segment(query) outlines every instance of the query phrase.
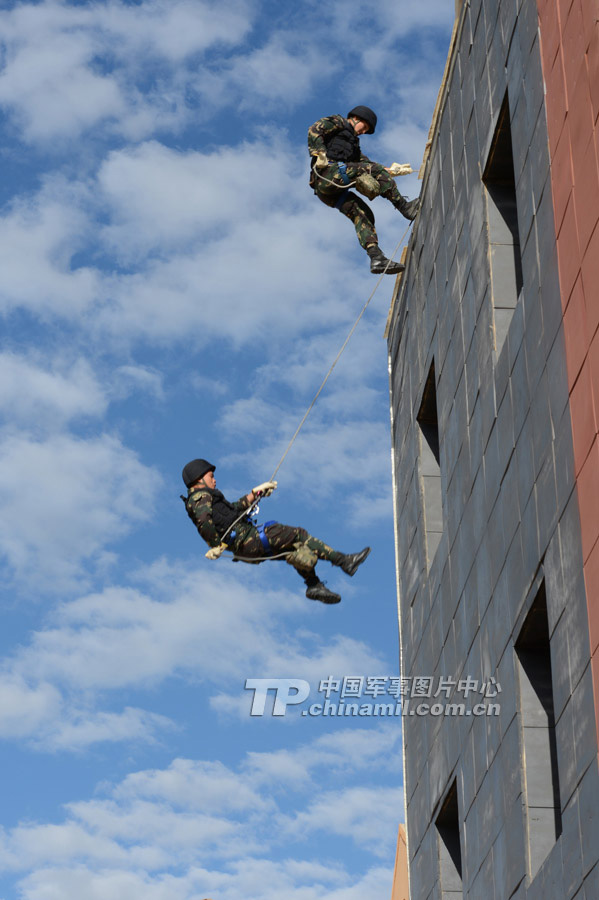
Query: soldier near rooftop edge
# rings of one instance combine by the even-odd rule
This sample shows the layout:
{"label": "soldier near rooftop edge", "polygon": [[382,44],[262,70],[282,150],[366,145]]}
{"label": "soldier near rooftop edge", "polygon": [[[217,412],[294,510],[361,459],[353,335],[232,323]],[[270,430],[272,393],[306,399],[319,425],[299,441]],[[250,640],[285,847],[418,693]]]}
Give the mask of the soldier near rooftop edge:
{"label": "soldier near rooftop edge", "polygon": [[284,559],[295,568],[304,580],[307,588],[306,597],[329,604],[338,603],[342,597],[328,589],[315,573],[315,566],[319,559],[329,561],[351,577],[371,551],[368,547],[356,554],[344,554],[335,550],[300,527],[284,525],[274,521],[259,525],[254,524],[246,513],[259,497],[268,497],[277,487],[277,482],[266,482],[253,488],[251,492],[231,504],[217,488],[214,474],[215,466],[203,459],[195,459],[188,463],[181,473],[188,492],[187,497],[183,497],[187,513],[210,548],[206,554],[208,559],[216,559],[226,550],[232,550],[235,558],[250,563],[258,563],[272,557]]}
{"label": "soldier near rooftop edge", "polygon": [[[379,248],[373,212],[363,199],[349,189],[348,185],[355,183],[361,176],[370,176],[370,188],[366,192],[370,198],[379,194],[387,199],[409,220],[414,220],[420,207],[420,198],[409,201],[401,195],[390,170],[371,160],[361,152],[359,136],[363,134],[374,133],[378,116],[367,106],[357,106],[348,112],[347,119],[340,115],[332,115],[319,120],[311,126],[308,132],[308,145],[311,158],[310,184],[319,199],[328,206],[336,208],[353,222],[360,243],[369,255],[371,263],[371,272],[393,274],[403,271],[403,265],[388,260]],[[363,179],[356,184],[359,190],[363,189]]]}

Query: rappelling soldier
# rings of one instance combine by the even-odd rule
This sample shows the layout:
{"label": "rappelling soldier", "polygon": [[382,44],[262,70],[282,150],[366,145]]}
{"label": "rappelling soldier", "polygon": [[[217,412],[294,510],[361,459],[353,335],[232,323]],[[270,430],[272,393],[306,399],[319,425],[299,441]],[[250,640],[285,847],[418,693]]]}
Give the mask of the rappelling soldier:
{"label": "rappelling soldier", "polygon": [[188,491],[187,497],[182,497],[189,516],[210,548],[206,554],[209,559],[218,559],[225,550],[231,550],[236,560],[255,564],[271,558],[284,559],[295,568],[305,581],[307,598],[329,604],[339,603],[340,595],[330,591],[314,572],[318,559],[326,560],[339,567],[349,576],[353,576],[370,552],[369,546],[356,554],[344,554],[333,549],[300,527],[289,526],[273,521],[257,526],[248,515],[259,498],[268,497],[277,488],[277,481],[265,482],[253,488],[251,492],[231,504],[217,488],[214,474],[215,466],[204,459],[194,459],[183,468],[182,477]]}
{"label": "rappelling soldier", "polygon": [[374,134],[378,116],[367,106],[356,106],[348,113],[347,118],[337,115],[322,118],[312,125],[308,132],[308,145],[311,158],[310,184],[318,198],[327,205],[336,208],[353,222],[360,243],[370,257],[370,268],[373,273],[397,274],[405,269],[401,263],[389,261],[379,248],[373,212],[364,200],[348,188],[353,185],[371,199],[378,195],[385,197],[406,218],[413,221],[420,207],[419,198],[409,201],[400,194],[392,174],[406,174],[412,171],[410,166],[396,164],[388,169],[370,159],[361,152],[359,136],[363,134]]}

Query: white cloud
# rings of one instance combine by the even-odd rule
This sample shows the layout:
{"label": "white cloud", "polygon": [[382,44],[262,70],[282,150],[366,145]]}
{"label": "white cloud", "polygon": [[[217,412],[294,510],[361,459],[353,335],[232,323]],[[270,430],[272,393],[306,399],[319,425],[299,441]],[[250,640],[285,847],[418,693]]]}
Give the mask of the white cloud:
{"label": "white cloud", "polygon": [[[273,510],[292,492],[300,488],[303,500],[316,505],[343,486],[344,490],[336,501],[346,512],[346,521],[361,526],[391,516],[391,486],[389,460],[391,442],[386,417],[388,408],[387,379],[380,365],[384,345],[382,333],[387,297],[381,292],[360,324],[291,447],[280,474],[280,489],[270,502]],[[309,341],[298,338],[281,353],[271,353],[271,359],[259,369],[248,387],[248,393],[222,405],[218,421],[219,429],[230,437],[233,447],[235,435],[242,434],[254,439],[257,447],[252,458],[254,472],[265,478],[270,477],[312,401],[349,330],[350,324],[316,335]],[[244,454],[233,451],[226,456],[228,465],[245,466]],[[362,485],[368,489],[368,500],[362,500]]]}
{"label": "white cloud", "polygon": [[238,811],[265,810],[268,805],[252,786],[251,779],[235,774],[222,763],[199,760],[175,759],[167,769],[148,770],[130,774],[115,788],[114,795],[117,799],[134,797],[166,802],[178,808],[212,813]]}
{"label": "white cloud", "polygon": [[[409,198],[416,196],[420,193],[421,183],[417,176],[422,163],[429,128],[428,124],[422,125],[412,121],[403,120],[394,123],[383,132],[380,139],[381,145],[388,156],[399,162],[409,162],[414,170],[414,174],[400,177],[396,179],[398,188],[403,195]],[[403,156],[401,160],[395,158],[399,155]]]}
{"label": "white cloud", "polygon": [[[269,511],[276,517],[281,504],[300,488],[304,503],[316,507],[322,505],[324,498],[334,496],[336,491],[343,489],[336,502],[343,513],[346,523],[364,532],[365,526],[383,519],[391,520],[390,439],[388,427],[380,418],[369,421],[366,415],[360,415],[372,405],[372,410],[383,407],[382,398],[366,388],[354,391],[343,381],[339,396],[321,397],[293,443],[279,473],[280,487],[270,502]],[[253,471],[268,479],[282,457],[309,404],[282,407],[269,400],[252,397],[242,401],[235,401],[223,410],[222,423],[227,432],[261,436],[262,440],[252,457]],[[229,464],[244,465],[243,454],[232,452],[226,457]],[[326,541],[328,536],[315,533]]]}
{"label": "white cloud", "polygon": [[366,897],[385,897],[391,892],[392,870],[381,866],[373,867],[363,875],[353,878],[336,869],[316,870],[310,877],[310,869],[301,874],[295,861],[291,860],[281,863],[243,858],[234,872],[210,871],[197,865],[180,875],[164,874],[153,878],[142,873],[115,868],[105,871],[94,872],[87,868],[67,869],[57,867],[41,869],[19,882],[23,900],[100,900],[202,900],[211,896],[224,900],[246,900],[250,895],[253,900],[362,900]]}
{"label": "white cloud", "polygon": [[[59,0],[47,0],[41,3],[22,3],[0,15],[5,65],[0,76],[0,104],[11,111],[26,140],[31,142],[76,138],[83,132],[102,123],[105,128],[138,140],[157,129],[182,127],[187,118],[185,95],[187,86],[195,80],[191,60],[214,46],[235,44],[243,38],[249,26],[248,12],[244,2],[215,4],[198,0],[175,0],[169,3],[153,0],[133,5],[112,0],[102,3],[76,6]],[[143,75],[149,65],[161,65],[164,69],[154,89],[143,87]],[[102,56],[108,61],[103,71],[98,62]],[[187,77],[182,77],[187,59]]]}
{"label": "white cloud", "polygon": [[[93,73],[87,66],[93,57],[95,49],[93,39],[78,32],[67,32],[50,25],[49,14],[52,10],[59,12],[60,6],[53,4],[44,4],[34,7],[40,18],[36,20],[26,14],[33,11],[32,5],[14,14],[3,13],[4,24],[8,26],[5,35],[5,67],[0,77],[0,103],[14,110],[26,138],[31,141],[56,137],[71,137],[108,116],[116,116],[124,112],[124,104],[117,84],[111,78]],[[31,27],[26,38],[24,28]],[[13,41],[6,41],[12,31]]]}
{"label": "white cloud", "polygon": [[61,698],[59,691],[54,687],[46,683],[39,683],[33,688],[29,686],[24,678],[14,673],[3,676],[0,686],[0,733],[3,737],[14,738],[39,733],[41,727],[50,719],[54,719],[60,714]]}
{"label": "white cloud", "polygon": [[[270,212],[262,221],[243,220],[233,224],[215,241],[201,244],[196,251],[187,255],[174,254],[166,262],[152,262],[141,273],[116,277],[106,282],[104,293],[113,299],[99,309],[93,323],[97,332],[137,340],[144,338],[154,342],[171,343],[193,335],[194,347],[199,349],[216,338],[230,339],[239,347],[265,336],[297,334],[306,329],[328,326],[344,308],[336,287],[344,262],[335,254],[329,254],[328,245],[335,235],[318,243],[323,222],[312,221],[313,212],[300,212],[290,223],[288,215]],[[347,250],[351,248],[352,235],[348,234]],[[244,209],[243,196],[238,201]]]}
{"label": "white cloud", "polygon": [[[58,606],[49,627],[35,632],[28,647],[24,647],[10,663],[15,672],[26,672],[30,678],[88,690],[149,685],[178,672],[194,672],[213,684],[235,682],[249,709],[249,695],[242,690],[245,678],[260,673],[259,678],[285,670],[290,676],[315,680],[324,673],[344,673],[350,669],[369,671],[383,668],[383,661],[366,645],[340,634],[325,641],[308,630],[296,635],[284,623],[305,613],[307,601],[302,597],[303,585],[295,598],[279,588],[276,592],[251,573],[230,574],[223,559],[218,573],[210,574],[183,564],[166,568],[161,577],[168,573],[164,599],[160,596],[162,589],[156,580],[152,586],[153,598],[137,590],[114,587]],[[231,631],[231,621],[238,627]]]}
{"label": "white cloud", "polygon": [[[192,334],[195,348],[219,338],[232,340],[237,346],[269,337],[263,352],[267,359],[291,361],[296,370],[309,371],[306,361],[330,361],[377,282],[369,272],[367,257],[358,245],[351,222],[320,203],[307,186],[307,165],[303,150],[293,147],[279,134],[268,130],[252,141],[210,152],[172,150],[154,141],[110,154],[99,170],[95,198],[107,218],[100,235],[106,252],[117,256],[130,270],[103,277],[92,327],[119,337],[171,342]],[[375,209],[384,224],[379,237],[390,255],[393,242],[408,223],[382,199]],[[383,317],[376,336],[379,347],[393,279],[386,279],[377,289],[377,298],[361,327],[373,317],[372,309],[383,306]],[[327,333],[326,344],[317,331],[337,327],[334,341]],[[291,347],[277,345],[273,338],[294,337]],[[303,343],[303,360],[297,348],[306,332],[311,334],[311,344]],[[359,257],[363,266],[357,269],[348,262],[352,256]],[[355,340],[346,355],[357,357]],[[363,365],[369,359],[363,351],[358,359]],[[291,384],[285,364],[282,378]]]}
{"label": "white cloud", "polygon": [[393,34],[405,35],[414,30],[422,31],[425,35],[430,28],[442,33],[450,33],[455,17],[455,4],[446,0],[427,0],[426,4],[403,3],[398,7],[394,0],[384,0],[376,7],[376,14],[379,18],[380,23]]}
{"label": "white cloud", "polygon": [[148,366],[131,364],[118,366],[98,375],[88,360],[80,356],[73,357],[67,350],[51,357],[35,351],[25,355],[10,351],[0,352],[0,410],[5,418],[4,434],[13,433],[16,425],[29,433],[36,433],[62,430],[72,420],[91,417],[100,418],[107,412],[109,400],[122,399],[133,394],[148,394],[156,400],[165,400],[162,373]]}
{"label": "white cloud", "polygon": [[157,473],[140,462],[136,454],[124,446],[118,438],[107,435],[88,439],[83,439],[60,433],[36,440],[23,433],[14,433],[0,438],[0,552],[17,581],[56,591],[86,584],[88,568],[101,561],[104,548],[150,515],[159,480]]}
{"label": "white cloud", "polygon": [[[252,4],[241,2],[216,3],[187,0],[149,0],[133,6],[116,0],[76,7],[56,0],[21,4],[1,14],[5,64],[0,77],[0,101],[12,114],[27,141],[36,142],[77,137],[94,127],[101,138],[115,132],[135,141],[169,128],[177,131],[190,121],[195,98],[199,99],[204,118],[228,104],[263,114],[274,103],[287,109],[314,93],[315,87],[340,73],[349,53],[355,62],[356,78],[344,77],[341,89],[346,95],[389,96],[386,74],[396,68],[401,40],[423,28],[435,33],[448,31],[453,19],[453,6],[445,0],[435,0],[419,5],[383,3],[367,12],[359,2],[305,10],[282,28],[276,28],[258,45],[245,42],[253,22]],[[218,56],[222,48],[237,50],[231,61]],[[104,56],[105,66],[97,64]]]}
{"label": "white cloud", "polygon": [[173,727],[172,722],[164,716],[129,707],[118,713],[104,712],[73,708],[55,685],[43,681],[34,683],[34,679],[11,671],[5,664],[0,689],[0,736],[4,739],[29,739],[31,746],[54,752],[62,750],[79,752],[98,742],[147,742],[153,740],[157,731],[164,733]]}
{"label": "white cloud", "polygon": [[278,33],[259,48],[239,57],[234,61],[228,74],[233,86],[237,88],[241,99],[240,106],[241,110],[249,110],[264,104],[284,104],[287,108],[309,96],[315,84],[330,76],[336,67],[333,54],[329,57],[318,48],[306,33],[295,31],[290,34]]}
{"label": "white cloud", "polygon": [[[212,244],[223,227],[232,230],[237,221],[251,221],[255,226],[284,198],[298,198],[297,182],[288,153],[277,136],[271,135],[269,139],[234,147],[221,147],[215,152],[177,151],[154,141],[132,148],[112,152],[98,171],[98,185],[111,216],[111,222],[101,235],[109,249],[126,259],[131,254],[158,252],[161,258],[167,258],[175,249],[178,253],[200,241]],[[263,189],[268,179],[268,190]]]}
{"label": "white cloud", "polygon": [[58,358],[51,360],[50,367],[34,357],[27,357],[15,353],[5,352],[0,354],[0,409],[13,422],[37,429],[39,426],[57,428],[73,418],[83,416],[99,416],[105,412],[107,405],[105,394],[88,362],[81,358],[71,362]]}
{"label": "white cloud", "polygon": [[377,855],[386,856],[395,842],[397,824],[404,808],[403,797],[403,790],[386,787],[354,787],[339,791],[328,791],[319,796],[306,810],[296,815],[288,825],[289,830],[300,837],[314,831],[324,831],[346,837],[358,844],[365,846]]}
{"label": "white cloud", "polygon": [[[143,338],[163,344],[193,337],[195,348],[220,337],[241,345],[267,335],[295,335],[329,325],[347,314],[348,291],[338,292],[347,268],[344,253],[357,252],[352,226],[317,201],[306,186],[304,158],[280,141],[268,138],[217,154],[179,153],[153,143],[110,156],[100,173],[101,192],[95,191],[91,182],[49,178],[37,195],[16,201],[0,221],[0,260],[4,272],[0,305],[5,311],[22,308],[46,318],[64,318],[116,346]],[[102,260],[104,252],[130,266],[129,271],[91,266],[90,259]],[[94,221],[101,212],[108,224],[96,234]],[[264,169],[268,191],[260,180],[246,175]]]}
{"label": "white cloud", "polygon": [[20,884],[23,900],[80,900],[84,897],[88,900],[165,900],[192,900],[189,891],[193,888],[193,880],[168,875],[157,879],[136,872],[115,868],[106,871],[94,872],[84,867],[79,867],[71,870],[55,867],[41,869],[23,880]]}
{"label": "white cloud", "polygon": [[46,713],[44,727],[32,733],[33,745],[46,750],[76,752],[87,749],[90,745],[102,742],[145,742],[152,741],[157,732],[163,733],[173,728],[173,723],[167,717],[139,709],[127,707],[120,713],[67,710],[64,718],[53,716],[51,708],[46,708]]}
{"label": "white cloud", "polygon": [[[375,855],[391,857],[399,814],[401,791],[373,787],[362,782],[348,791],[320,791],[293,784],[300,812],[295,819],[281,813],[275,795],[279,784],[275,771],[270,779],[252,777],[254,758],[250,759],[250,771],[239,771],[208,760],[175,759],[167,768],[133,772],[117,785],[99,787],[94,798],[66,804],[64,820],[57,824],[28,822],[4,832],[0,841],[0,857],[5,868],[30,873],[19,883],[24,898],[118,898],[169,897],[184,900],[213,895],[229,900],[326,900],[359,900],[367,889],[391,883],[391,870],[378,866],[357,877],[349,874],[341,863],[315,858],[305,848],[305,834],[326,829],[363,847],[371,844]],[[352,767],[367,773],[351,746],[348,732],[341,738],[329,735],[329,747],[320,739],[301,748],[313,760],[326,767],[329,753],[334,751],[338,768]],[[372,733],[373,747],[368,749],[366,728],[355,732],[368,761],[392,743],[377,730]],[[327,784],[335,783],[335,768],[327,767]],[[277,860],[281,846],[289,857]]]}
{"label": "white cloud", "polygon": [[[149,741],[173,727],[171,720],[143,709],[101,710],[107,691],[153,687],[171,676],[198,679],[223,696],[213,702],[219,714],[232,698],[235,712],[247,722],[252,695],[243,689],[246,677],[282,676],[305,678],[315,687],[324,676],[354,672],[384,672],[386,663],[367,644],[337,633],[324,638],[303,627],[300,632],[291,625],[299,615],[304,619],[307,601],[300,596],[288,596],[279,588],[275,593],[256,578],[228,574],[222,563],[217,576],[181,566],[160,568],[159,574],[146,573],[156,598],[132,589],[112,588],[58,605],[47,626],[33,633],[29,641],[3,662],[3,687],[0,693],[0,738],[25,737],[36,749],[76,751],[98,742]],[[167,774],[145,773],[143,781],[150,796],[168,790],[173,801],[177,783],[185,783],[189,798],[212,787],[220,790],[217,767],[205,770],[174,769]],[[364,745],[357,741],[352,752],[340,736],[332,744],[324,741],[298,765],[305,774],[332,754],[358,764],[358,755],[365,755]],[[267,757],[256,755],[251,760],[252,780],[268,769]],[[141,792],[140,778],[125,782],[121,790]],[[321,611],[311,604],[308,608],[317,615]],[[192,774],[198,787],[190,789]]]}
{"label": "white cloud", "polygon": [[5,312],[21,307],[34,311],[43,320],[49,316],[64,315],[78,319],[89,306],[97,291],[98,273],[90,267],[71,268],[72,258],[85,244],[89,236],[89,219],[82,210],[87,189],[80,185],[68,184],[62,179],[50,179],[35,197],[18,197],[0,220],[0,266],[2,270],[2,285],[0,289],[0,309]]}
{"label": "white cloud", "polygon": [[[169,804],[135,799],[120,805],[111,799],[72,803],[68,805],[68,811],[85,833],[99,837],[112,842],[117,853],[112,852],[112,860],[116,861],[117,855],[135,865],[143,865],[148,869],[195,859],[199,849],[220,855],[228,855],[226,844],[229,839],[235,840],[237,834],[240,830],[239,823],[226,817],[224,811],[214,815],[205,814],[200,808],[190,811],[175,809]],[[69,851],[68,857],[83,855]],[[121,847],[118,842],[122,842],[125,846]]]}
{"label": "white cloud", "polygon": [[158,400],[164,400],[165,396],[162,373],[146,366],[136,365],[122,365],[115,369],[110,393],[113,398],[122,398],[135,393],[146,393]]}
{"label": "white cloud", "polygon": [[210,396],[222,396],[227,394],[230,389],[224,377],[217,378],[201,374],[199,371],[193,371],[189,377],[188,382],[198,394]]}
{"label": "white cloud", "polygon": [[141,53],[151,52],[175,62],[183,60],[191,55],[204,52],[213,45],[234,45],[243,38],[250,25],[250,5],[240,0],[217,2],[213,0],[172,0],[168,3],[158,0],[146,0],[141,4],[133,7],[120,2],[111,2],[101,5],[90,11],[88,21],[90,27],[95,28],[96,22],[105,32],[108,39],[115,37],[122,42],[126,50]]}
{"label": "white cloud", "polygon": [[321,782],[321,769],[330,776],[341,773],[365,771],[372,766],[387,768],[400,772],[401,766],[400,729],[394,721],[390,726],[376,728],[349,728],[342,731],[327,734],[293,749],[286,749],[269,752],[247,752],[246,769],[261,783],[270,782],[284,788],[288,785],[299,786]]}

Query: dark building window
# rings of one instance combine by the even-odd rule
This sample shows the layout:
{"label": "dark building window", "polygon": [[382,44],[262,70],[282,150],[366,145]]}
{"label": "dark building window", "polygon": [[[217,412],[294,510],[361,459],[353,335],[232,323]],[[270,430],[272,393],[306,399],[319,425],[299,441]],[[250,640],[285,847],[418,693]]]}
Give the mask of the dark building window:
{"label": "dark building window", "polygon": [[462,865],[459,818],[456,781],[454,780],[436,820],[439,858],[441,894],[442,900],[457,900],[463,896],[462,887]]}
{"label": "dark building window", "polygon": [[502,348],[522,286],[522,266],[519,236],[509,105],[506,93],[500,113],[483,177],[486,194],[487,218],[489,238],[492,297],[494,311],[495,347],[498,355]]}
{"label": "dark building window", "polygon": [[441,538],[443,527],[443,521],[438,423],[436,393],[435,368],[433,359],[427,378],[419,411],[417,417],[420,433],[420,471],[424,500],[424,515],[427,551],[427,565],[429,569]]}
{"label": "dark building window", "polygon": [[530,876],[534,877],[562,832],[554,711],[550,645],[545,589],[543,582],[524,623],[515,646],[519,688],[519,709],[521,718],[526,797]]}

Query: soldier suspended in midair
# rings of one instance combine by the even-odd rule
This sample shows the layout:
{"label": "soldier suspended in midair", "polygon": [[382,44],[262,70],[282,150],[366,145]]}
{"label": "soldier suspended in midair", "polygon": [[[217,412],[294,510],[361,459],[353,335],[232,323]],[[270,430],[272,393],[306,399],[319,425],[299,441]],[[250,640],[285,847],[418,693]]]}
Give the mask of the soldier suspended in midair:
{"label": "soldier suspended in midair", "polygon": [[369,546],[357,553],[345,554],[335,550],[300,527],[289,526],[273,521],[257,526],[249,516],[258,498],[270,496],[277,486],[277,481],[266,482],[253,488],[251,492],[231,504],[217,488],[214,474],[215,466],[203,459],[195,459],[188,463],[181,473],[188,492],[187,497],[183,497],[187,513],[210,548],[206,554],[207,558],[214,560],[219,558],[225,550],[232,550],[235,559],[249,563],[258,563],[272,558],[285,559],[305,580],[307,598],[330,604],[338,603],[342,597],[328,589],[315,573],[316,562],[321,559],[341,568],[348,576],[353,576],[370,552]]}
{"label": "soldier suspended in midair", "polygon": [[370,258],[370,272],[393,274],[403,271],[404,267],[401,263],[388,261],[379,247],[373,212],[363,199],[349,189],[349,185],[355,184],[356,188],[371,199],[378,195],[385,197],[407,219],[414,220],[420,207],[419,198],[409,201],[399,192],[393,176],[411,172],[411,166],[394,163],[389,169],[371,160],[361,152],[359,136],[363,134],[374,133],[378,116],[367,106],[356,106],[348,113],[347,118],[337,115],[322,118],[312,125],[308,132],[308,145],[311,158],[310,184],[318,198],[328,206],[336,208],[353,222],[360,243]]}

